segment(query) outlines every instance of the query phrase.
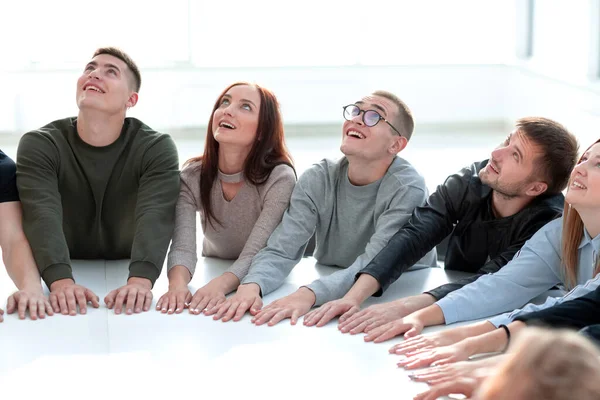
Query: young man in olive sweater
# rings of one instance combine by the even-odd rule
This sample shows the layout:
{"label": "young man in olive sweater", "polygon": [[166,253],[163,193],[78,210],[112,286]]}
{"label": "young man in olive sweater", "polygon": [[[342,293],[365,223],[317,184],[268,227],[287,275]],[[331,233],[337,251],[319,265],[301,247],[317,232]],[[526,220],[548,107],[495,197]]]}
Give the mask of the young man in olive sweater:
{"label": "young man in olive sweater", "polygon": [[174,142],[168,135],[155,132],[137,119],[125,117],[127,109],[136,105],[141,81],[139,70],[129,56],[116,48],[101,48],[96,51],[77,82],[76,98],[79,111],[78,116],[55,121],[22,137],[17,154],[17,183],[23,207],[23,226],[42,278],[50,289],[50,300],[55,312],[76,315],[78,305],[81,314],[86,314],[87,301],[97,308],[99,299],[93,292],[73,281],[70,259],[117,259],[130,258],[129,277],[125,285],[109,293],[103,301],[119,315],[124,304],[127,314],[149,310],[152,299],[151,289],[161,270],[174,226],[174,211],[179,189],[178,155]]}

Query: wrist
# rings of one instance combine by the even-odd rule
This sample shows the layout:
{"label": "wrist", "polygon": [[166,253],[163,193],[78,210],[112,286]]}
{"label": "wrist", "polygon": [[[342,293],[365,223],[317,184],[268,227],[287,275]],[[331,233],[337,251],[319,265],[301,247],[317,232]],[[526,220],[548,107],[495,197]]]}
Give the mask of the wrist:
{"label": "wrist", "polygon": [[169,288],[176,288],[187,287],[187,286],[191,279],[191,275],[187,267],[180,265],[176,265],[168,271],[167,275],[169,280]]}
{"label": "wrist", "polygon": [[127,280],[127,284],[131,285],[135,285],[142,286],[148,289],[152,289],[152,283],[149,279],[145,278],[137,277],[132,277]]}
{"label": "wrist", "polygon": [[238,287],[238,292],[242,291],[248,294],[252,294],[258,296],[260,296],[261,292],[261,290],[260,286],[256,283],[245,283],[247,284],[243,284]]}
{"label": "wrist", "polygon": [[65,278],[67,279],[61,279],[53,282],[50,286],[50,291],[54,291],[64,287],[71,286],[75,284],[74,280],[69,278]]}
{"label": "wrist", "polygon": [[240,284],[240,279],[234,274],[230,272],[226,272],[213,280],[217,286],[217,288],[227,294],[231,292],[237,288]]}
{"label": "wrist", "polygon": [[303,301],[305,301],[308,305],[310,302],[311,308],[316,302],[316,296],[314,292],[310,289],[306,287],[302,287],[297,290],[295,294]]}

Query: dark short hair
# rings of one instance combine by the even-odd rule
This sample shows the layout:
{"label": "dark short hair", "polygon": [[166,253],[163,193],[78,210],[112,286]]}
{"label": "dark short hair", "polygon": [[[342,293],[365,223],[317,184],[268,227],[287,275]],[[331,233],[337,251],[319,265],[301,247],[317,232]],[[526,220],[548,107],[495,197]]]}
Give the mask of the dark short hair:
{"label": "dark short hair", "polygon": [[385,98],[393,102],[398,108],[398,112],[396,117],[393,123],[394,127],[397,129],[406,137],[407,141],[411,138],[414,128],[414,121],[411,110],[408,107],[401,99],[392,93],[382,90],[378,90],[374,92],[373,91],[372,95],[380,96]]}
{"label": "dark short hair", "polygon": [[548,186],[546,193],[551,194],[556,194],[565,189],[568,183],[571,172],[576,164],[578,151],[578,142],[574,135],[569,132],[564,126],[550,119],[539,117],[526,117],[518,120],[516,126],[517,130],[521,132],[529,139],[541,147],[542,154],[535,162],[535,173],[538,178],[543,180]]}
{"label": "dark short hair", "polygon": [[94,53],[92,58],[102,54],[110,55],[119,59],[125,63],[131,72],[133,76],[133,85],[135,92],[139,92],[141,85],[141,75],[138,67],[131,57],[124,52],[120,49],[115,47],[103,47],[97,49]]}

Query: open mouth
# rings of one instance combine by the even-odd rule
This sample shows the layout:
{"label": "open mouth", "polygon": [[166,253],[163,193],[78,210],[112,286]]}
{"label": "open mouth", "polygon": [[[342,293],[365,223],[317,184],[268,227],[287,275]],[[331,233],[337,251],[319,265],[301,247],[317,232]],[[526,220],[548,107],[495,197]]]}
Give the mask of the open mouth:
{"label": "open mouth", "polygon": [[360,139],[365,139],[365,136],[361,133],[354,130],[350,130],[347,132],[347,136]]}
{"label": "open mouth", "polygon": [[227,129],[236,129],[236,128],[233,124],[226,122],[221,122],[220,124],[219,122],[219,127]]}
{"label": "open mouth", "polygon": [[105,93],[103,90],[96,86],[91,84],[87,84],[89,85],[85,85],[83,88],[84,91],[93,91],[101,93]]}
{"label": "open mouth", "polygon": [[587,187],[579,182],[577,181],[573,181],[571,185],[573,187],[579,189],[587,189]]}

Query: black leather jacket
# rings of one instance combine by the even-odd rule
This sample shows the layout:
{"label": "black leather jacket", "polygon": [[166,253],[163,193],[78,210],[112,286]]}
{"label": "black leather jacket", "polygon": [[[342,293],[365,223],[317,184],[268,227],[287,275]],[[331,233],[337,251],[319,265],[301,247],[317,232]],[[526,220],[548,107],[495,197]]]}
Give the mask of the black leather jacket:
{"label": "black leather jacket", "polygon": [[481,182],[478,174],[487,164],[488,160],[475,163],[448,177],[428,199],[426,205],[415,209],[410,219],[389,241],[381,251],[356,277],[364,273],[372,276],[379,282],[381,289],[374,296],[379,296],[405,271],[450,234],[445,260],[445,269],[469,272],[477,275],[453,283],[441,286],[428,292],[438,300],[450,293],[475,280],[481,275],[495,272],[508,263],[528,239],[545,224],[562,215],[565,197],[561,194],[539,196],[520,212],[505,218],[495,218],[491,208],[492,189]]}

